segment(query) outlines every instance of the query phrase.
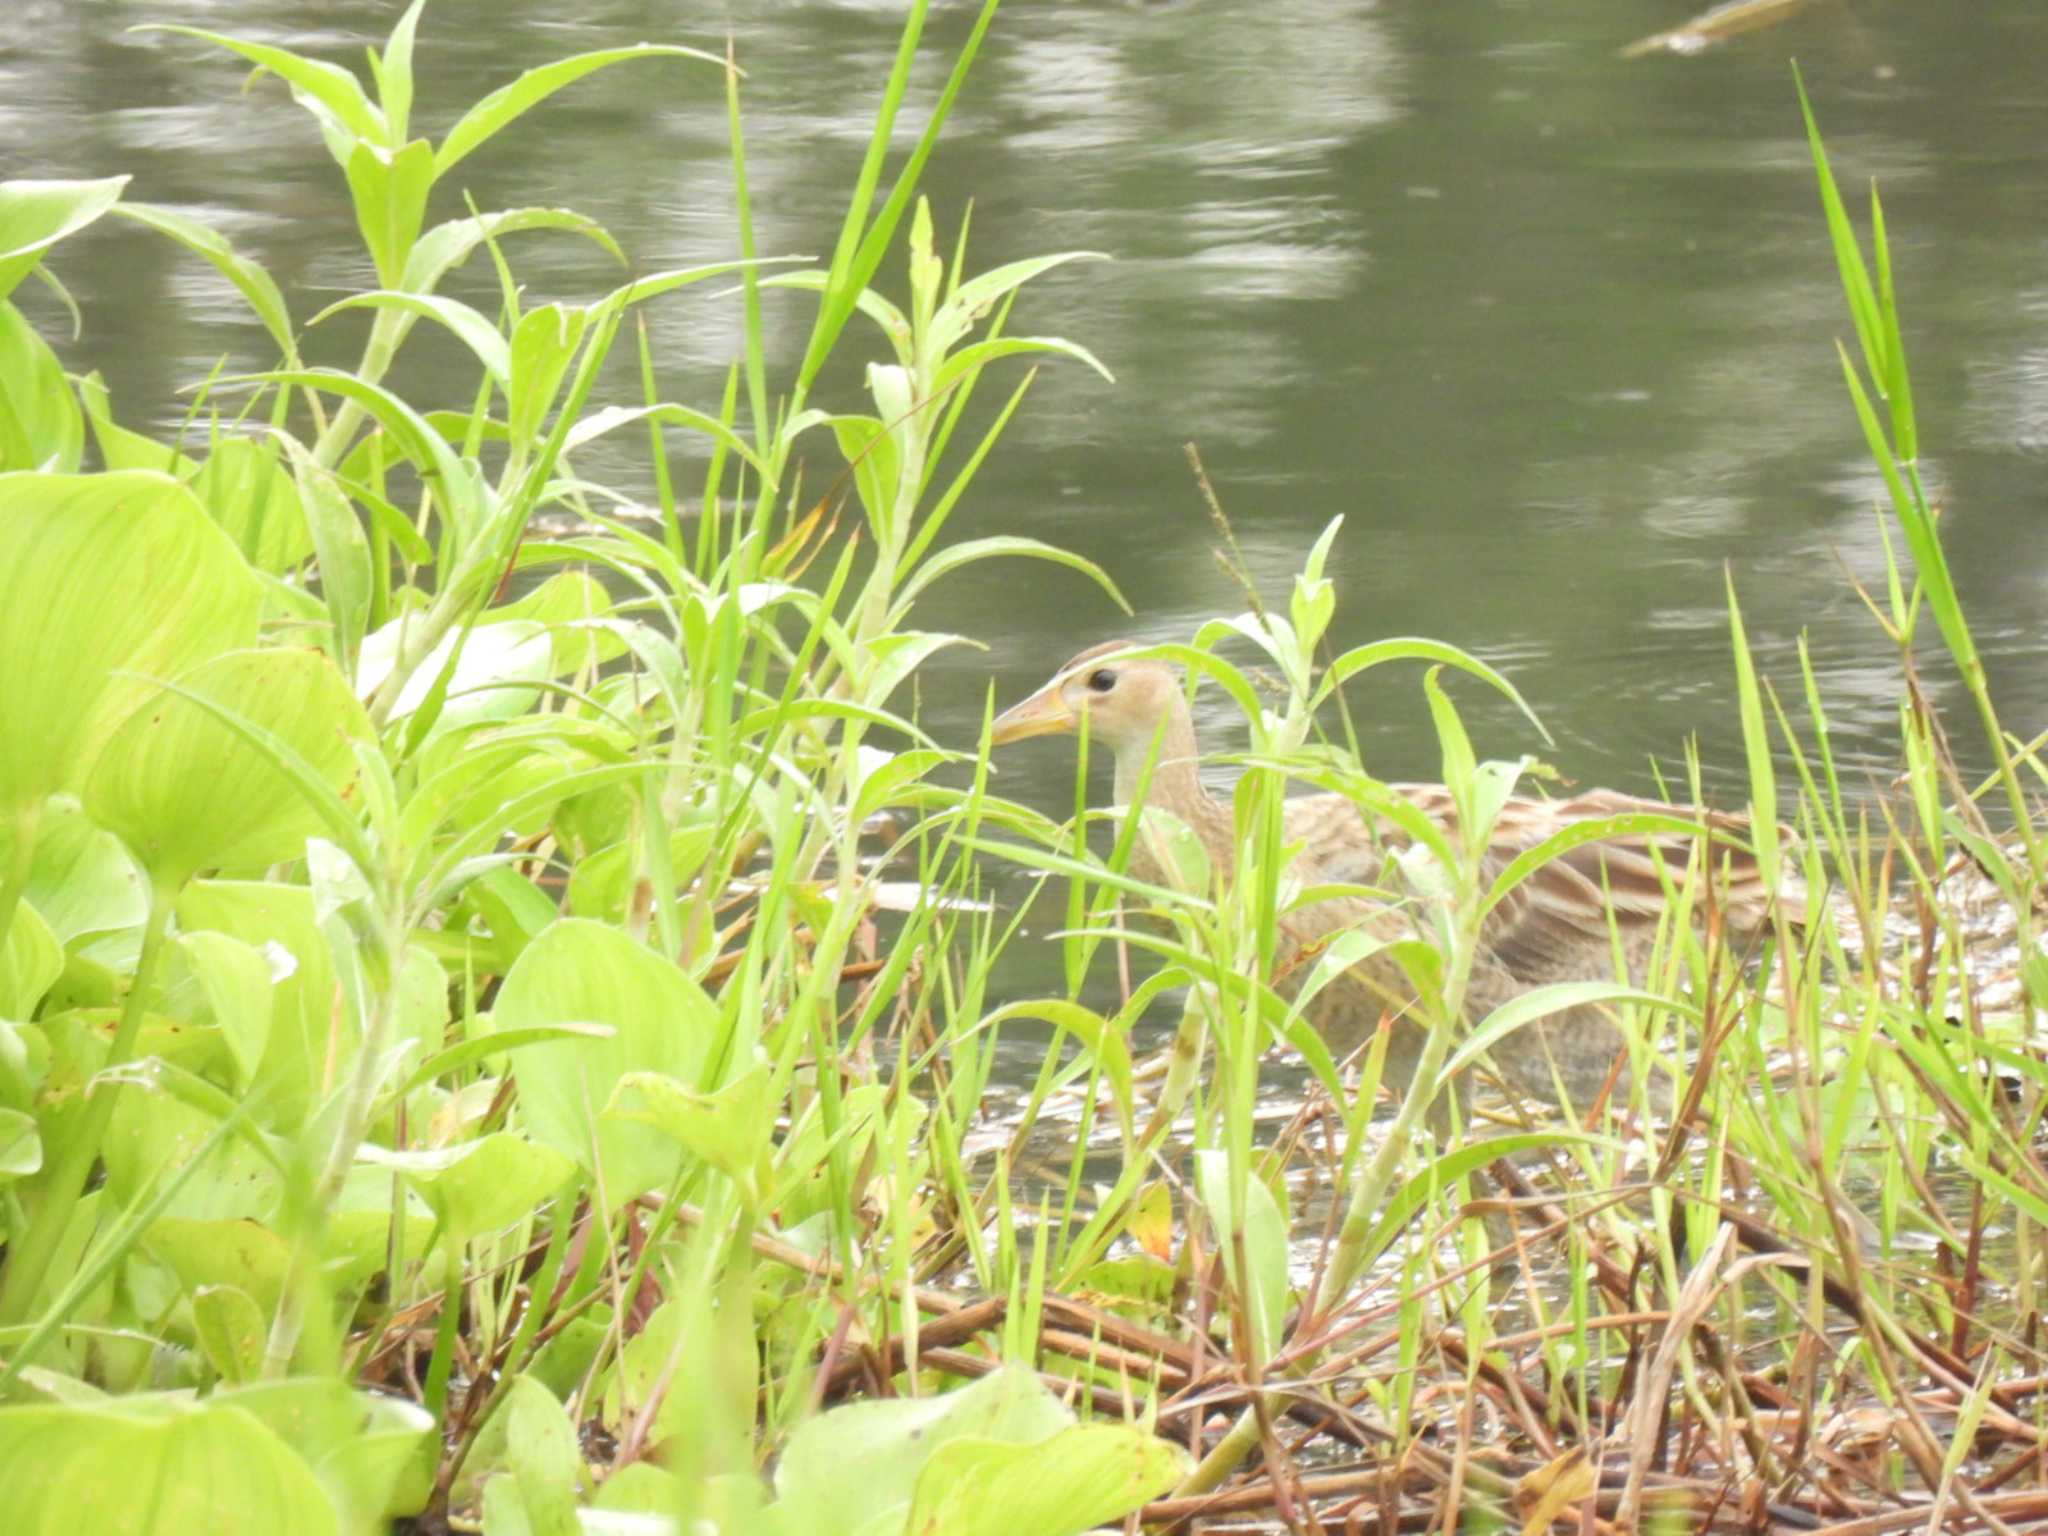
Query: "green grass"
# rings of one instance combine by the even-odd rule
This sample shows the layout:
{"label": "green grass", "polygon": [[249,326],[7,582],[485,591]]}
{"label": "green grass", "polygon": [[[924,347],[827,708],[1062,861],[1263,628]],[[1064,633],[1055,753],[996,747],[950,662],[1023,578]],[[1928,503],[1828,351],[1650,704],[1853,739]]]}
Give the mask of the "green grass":
{"label": "green grass", "polygon": [[[633,1512],[726,1531],[1076,1531],[1138,1511],[1170,1523],[1212,1492],[1305,1525],[1426,1507],[1447,1523],[1643,1514],[1732,1521],[1756,1499],[1828,1520],[1934,1500],[1996,1514],[2034,1496],[2043,1068],[2031,1043],[2048,984],[2037,938],[2039,756],[2000,727],[1918,475],[1916,420],[1878,203],[1865,259],[1813,140],[1858,347],[1843,364],[1900,533],[1872,642],[1962,674],[1998,769],[1968,786],[1917,683],[1901,702],[1901,794],[1878,805],[1843,792],[1815,679],[1759,676],[1728,590],[1759,857],[1833,905],[1745,958],[1678,919],[1645,976],[1600,992],[1632,1030],[1631,1066],[1597,1114],[1436,1139],[1454,1106],[1442,1081],[1579,988],[1464,1021],[1486,913],[1565,844],[1489,869],[1319,734],[1363,670],[1415,663],[1463,825],[1483,828],[1530,764],[1480,761],[1445,684],[1511,685],[1439,642],[1385,640],[1332,657],[1326,533],[1287,595],[1161,650],[1246,711],[1233,870],[1191,858],[1170,890],[1125,874],[1136,827],[1106,836],[1080,788],[1064,825],[989,793],[987,755],[932,741],[903,710],[921,666],[960,638],[915,628],[919,594],[971,560],[1086,561],[1018,537],[948,541],[947,522],[1046,363],[1101,368],[1080,343],[1008,333],[1018,292],[1074,252],[974,269],[964,220],[947,241],[916,184],[995,13],[989,3],[952,60],[929,59],[913,4],[832,254],[822,266],[763,261],[749,219],[743,82],[732,61],[679,48],[611,49],[530,73],[473,107],[438,144],[411,136],[413,5],[363,74],[181,28],[282,78],[323,126],[380,286],[314,315],[212,231],[128,199],[124,180],[0,185],[0,1124],[0,1470],[30,1530],[111,1508],[107,1529],[383,1530],[416,1517],[489,1532],[570,1531]],[[731,259],[529,309],[518,279],[526,239],[566,233],[625,255],[581,214],[468,207],[459,166],[491,134],[593,71],[629,67],[725,96],[735,176]],[[96,379],[75,380],[7,297],[32,274],[61,294],[62,240],[102,216],[134,219],[211,264],[265,325],[276,366],[206,383],[175,445],[120,427]],[[1279,812],[1293,782],[1339,790],[1406,831],[1436,871],[1400,895],[1422,1066],[1380,1099],[1385,1045],[1341,1065],[1303,1015],[1358,934],[1301,987],[1275,976],[1277,926],[1298,892]],[[651,303],[739,306],[746,334],[716,400],[669,402],[642,312]],[[1007,996],[1000,959],[1030,914],[988,906],[992,859],[1035,867],[1066,960],[1058,996]],[[1959,858],[2011,909],[2018,999],[1990,1010],[1954,896]],[[475,360],[469,410],[422,412],[393,383],[419,324],[447,329]],[[659,524],[624,521],[576,462],[597,435],[645,440]],[[353,369],[307,368],[302,331],[345,307],[372,313]],[[993,1110],[1006,1034],[1042,1049],[1022,1115]],[[887,153],[913,70],[947,72],[911,154]],[[795,371],[770,367],[767,304],[816,304]],[[812,401],[828,358],[870,358],[868,398]],[[495,314],[437,293],[471,259],[500,274]],[[675,435],[700,442],[702,485],[670,476]],[[1676,911],[1709,900],[1699,868],[1670,870]],[[1152,1077],[1135,1042],[1164,1019],[1174,1042]],[[1265,1106],[1276,1069],[1299,1079],[1284,1125]],[[604,398],[626,337],[639,395]],[[871,286],[894,251],[909,254],[907,292]]]}

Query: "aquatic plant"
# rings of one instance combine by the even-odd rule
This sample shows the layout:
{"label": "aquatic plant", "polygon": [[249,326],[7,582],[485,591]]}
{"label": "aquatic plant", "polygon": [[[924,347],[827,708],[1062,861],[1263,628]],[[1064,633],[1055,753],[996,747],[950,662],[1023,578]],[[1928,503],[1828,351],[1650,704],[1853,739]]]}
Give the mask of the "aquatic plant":
{"label": "aquatic plant", "polygon": [[[835,247],[823,264],[762,256],[752,234],[739,60],[663,45],[601,51],[534,70],[475,104],[437,142],[413,136],[415,0],[361,75],[279,47],[171,28],[247,59],[312,114],[352,204],[377,286],[312,314],[218,233],[107,180],[0,184],[0,1434],[0,1474],[22,1529],[371,1531],[420,1516],[489,1531],[1053,1532],[1270,1507],[1288,1524],[1670,1519],[1715,1526],[2032,1518],[2039,1453],[2034,1289],[2048,1184],[2034,1147],[2045,1076],[2030,1041],[2048,986],[2037,935],[2039,748],[2002,732],[1916,469],[1917,429],[1879,208],[1866,264],[1813,139],[1864,371],[1843,360],[1908,553],[1871,607],[1913,670],[1925,612],[1970,689],[1999,772],[1967,786],[1917,685],[1904,702],[1898,808],[1844,794],[1810,671],[1798,721],[1752,665],[1729,588],[1758,856],[1841,914],[1733,954],[1712,922],[1710,869],[1671,869],[1674,922],[1645,983],[1596,981],[1467,1024],[1466,979],[1487,911],[1561,846],[1493,872],[1447,837],[1421,837],[1399,947],[1429,1045],[1381,1114],[1386,1038],[1340,1062],[1304,1022],[1306,1002],[1376,939],[1339,934],[1306,979],[1275,975],[1274,922],[1301,891],[1278,811],[1298,780],[1401,814],[1340,729],[1344,685],[1369,668],[1418,665],[1449,788],[1473,825],[1540,762],[1482,762],[1447,684],[1507,680],[1435,641],[1384,641],[1329,659],[1328,535],[1286,595],[1162,649],[1245,711],[1232,870],[1190,845],[1170,886],[1137,881],[1081,792],[1063,825],[988,793],[986,752],[931,741],[902,702],[926,661],[963,638],[914,628],[920,594],[970,561],[1025,557],[1109,578],[1072,554],[1009,536],[947,542],[949,519],[1033,383],[1014,359],[1101,367],[1078,342],[1010,331],[1019,291],[1075,252],[972,270],[964,218],[948,252],[916,185],[995,14],[982,7],[907,158],[890,159],[926,16],[912,4]],[[625,255],[586,213],[461,207],[460,165],[488,137],[593,72],[630,66],[724,93],[732,139],[733,254],[571,302],[528,304],[517,278],[522,240],[565,235]],[[62,241],[101,217],[135,220],[212,266],[263,323],[275,365],[200,384],[177,442],[125,428],[99,380],[76,379],[8,297],[31,276],[61,295]],[[1601,1102],[1481,1137],[1443,1085],[1549,1006],[1609,1006],[1634,1044]],[[738,306],[744,338],[716,402],[666,401],[640,309],[656,302]],[[997,964],[1028,915],[991,908],[982,870],[995,857],[1035,867],[1063,914],[1058,995],[1003,996]],[[405,395],[404,344],[422,322],[448,332],[475,367],[466,410],[425,410]],[[2014,985],[1995,1000],[1956,901],[1963,859],[2011,913]],[[624,430],[648,445],[643,487],[597,486],[577,466],[592,441]],[[370,318],[353,368],[307,366],[304,330],[355,309]],[[770,367],[767,303],[816,304],[800,360]],[[865,400],[819,403],[827,360],[866,347]],[[1041,1063],[1020,1111],[992,1089],[1006,1038]],[[472,260],[499,277],[495,314],[441,291]],[[640,393],[610,400],[612,348],[630,333]],[[1165,1015],[1166,1069],[1148,1086],[1138,1049]],[[678,492],[670,440],[696,446],[703,484]],[[890,252],[908,253],[907,292],[877,286]]]}

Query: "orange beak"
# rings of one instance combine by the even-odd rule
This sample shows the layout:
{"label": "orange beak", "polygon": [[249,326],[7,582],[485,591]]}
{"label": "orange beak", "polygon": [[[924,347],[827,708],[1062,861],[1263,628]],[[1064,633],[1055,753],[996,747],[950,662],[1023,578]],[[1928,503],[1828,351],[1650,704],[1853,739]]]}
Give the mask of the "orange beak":
{"label": "orange beak", "polygon": [[1032,737],[1073,732],[1078,727],[1076,718],[1065,702],[1061,689],[1064,677],[1056,679],[1037,692],[1001,714],[994,720],[991,730],[991,744],[997,747]]}

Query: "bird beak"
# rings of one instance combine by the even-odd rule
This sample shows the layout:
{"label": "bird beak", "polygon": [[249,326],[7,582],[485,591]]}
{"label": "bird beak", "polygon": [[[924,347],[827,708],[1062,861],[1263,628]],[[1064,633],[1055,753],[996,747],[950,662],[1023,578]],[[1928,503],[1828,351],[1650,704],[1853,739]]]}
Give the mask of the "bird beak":
{"label": "bird beak", "polygon": [[1060,685],[1065,679],[1056,680],[994,719],[991,730],[991,745],[998,746],[1037,736],[1070,732],[1076,729],[1076,719],[1063,698]]}

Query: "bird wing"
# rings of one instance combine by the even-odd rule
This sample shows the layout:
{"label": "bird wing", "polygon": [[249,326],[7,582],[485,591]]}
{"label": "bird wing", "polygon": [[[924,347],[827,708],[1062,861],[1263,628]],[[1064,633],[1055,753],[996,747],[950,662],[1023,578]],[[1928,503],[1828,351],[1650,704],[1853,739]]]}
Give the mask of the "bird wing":
{"label": "bird wing", "polygon": [[[1518,883],[1489,914],[1484,939],[1501,962],[1527,981],[1582,977],[1604,966],[1613,922],[1627,952],[1648,941],[1669,903],[1667,892],[1683,889],[1703,838],[1717,908],[1732,935],[1752,935],[1767,923],[1773,896],[1747,843],[1748,818],[1598,789],[1566,800],[1512,797],[1503,805],[1490,836],[1481,876],[1490,886],[1515,859],[1572,826],[1639,815],[1691,820],[1699,830],[1620,832],[1572,847],[1543,864]],[[1407,845],[1407,836],[1390,823],[1366,821],[1354,803],[1342,796],[1323,793],[1289,802],[1287,824],[1290,838],[1306,842],[1315,879],[1380,886],[1388,883],[1387,854]],[[1450,791],[1438,784],[1395,784],[1388,786],[1456,838],[1457,812]],[[1794,923],[1804,921],[1804,901],[1796,888],[1777,893]]]}

